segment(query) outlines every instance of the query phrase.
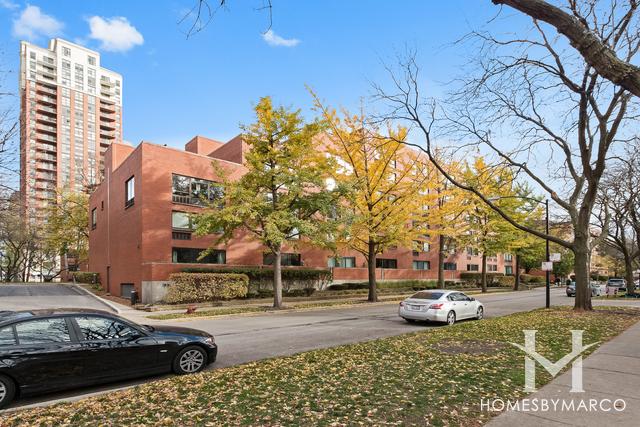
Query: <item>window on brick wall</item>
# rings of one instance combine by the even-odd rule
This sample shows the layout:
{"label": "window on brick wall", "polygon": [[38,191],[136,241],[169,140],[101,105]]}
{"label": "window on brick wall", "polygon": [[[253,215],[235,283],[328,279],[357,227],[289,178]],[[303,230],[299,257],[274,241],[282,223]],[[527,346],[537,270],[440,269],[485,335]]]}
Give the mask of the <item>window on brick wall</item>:
{"label": "window on brick wall", "polygon": [[479,265],[477,264],[467,264],[467,271],[479,271]]}
{"label": "window on brick wall", "polygon": [[[301,266],[302,264],[301,254],[297,253],[281,253],[281,266]],[[271,253],[264,253],[263,256],[263,265],[274,265],[274,255]]]}
{"label": "window on brick wall", "polygon": [[456,263],[446,262],[444,263],[443,264],[443,269],[449,271],[453,271],[457,270],[457,265]]}
{"label": "window on brick wall", "polygon": [[413,261],[413,269],[416,270],[430,270],[430,262],[428,261]]}
{"label": "window on brick wall", "polygon": [[202,259],[198,259],[200,255],[205,249],[201,248],[172,248],[172,263],[196,263],[219,264],[226,264],[226,250],[214,250],[206,255]]}
{"label": "window on brick wall", "polygon": [[376,261],[376,268],[397,269],[397,260],[395,259],[377,258]]}
{"label": "window on brick wall", "polygon": [[96,229],[97,223],[97,208],[93,208],[91,212],[91,227],[92,229]]}
{"label": "window on brick wall", "polygon": [[331,267],[350,268],[355,268],[355,257],[333,257],[328,259],[328,267],[333,268]]}
{"label": "window on brick wall", "polygon": [[135,189],[135,178],[136,177],[132,176],[125,183],[125,207],[128,207],[133,205],[134,203]]}

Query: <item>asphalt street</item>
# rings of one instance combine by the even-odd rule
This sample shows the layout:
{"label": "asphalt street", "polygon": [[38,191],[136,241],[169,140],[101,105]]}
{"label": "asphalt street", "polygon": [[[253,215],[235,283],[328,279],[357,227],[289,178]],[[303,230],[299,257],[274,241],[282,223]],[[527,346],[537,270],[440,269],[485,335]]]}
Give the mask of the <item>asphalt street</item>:
{"label": "asphalt street", "polygon": [[111,309],[99,300],[89,295],[83,290],[73,286],[56,284],[0,284],[0,310],[9,310],[13,311],[29,309],[54,308],[90,308],[104,310]]}

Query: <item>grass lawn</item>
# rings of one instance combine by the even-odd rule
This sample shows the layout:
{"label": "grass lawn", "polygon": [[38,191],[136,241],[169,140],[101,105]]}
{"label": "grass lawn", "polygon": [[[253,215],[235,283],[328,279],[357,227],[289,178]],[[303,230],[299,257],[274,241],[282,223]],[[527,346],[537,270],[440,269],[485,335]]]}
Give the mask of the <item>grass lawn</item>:
{"label": "grass lawn", "polygon": [[[159,314],[147,316],[147,318],[161,320],[167,320],[183,318],[204,317],[212,317],[224,315],[260,312],[271,312],[275,311],[271,306],[257,306],[252,306],[224,307],[209,309],[202,309],[190,314],[186,314],[185,312],[177,313]],[[297,303],[290,305],[285,304],[285,308],[277,311],[281,311],[318,308],[368,303],[366,300],[339,300],[337,301],[311,302],[307,303]],[[391,297],[387,298],[381,297],[378,298],[379,302],[398,302],[407,297],[403,297]]]}
{"label": "grass lawn", "polygon": [[[508,342],[524,343],[523,329],[537,329],[537,351],[554,361],[571,351],[571,329],[584,329],[584,344],[610,339],[640,319],[640,309],[599,307],[593,312],[578,314],[566,308],[539,310],[475,322],[463,322],[453,326],[420,331],[405,335],[278,358],[188,376],[174,377],[76,402],[6,414],[0,426],[37,425],[216,425],[426,425],[481,425],[491,416],[479,409],[480,398],[516,399],[523,396],[524,355]],[[540,386],[552,379],[545,370],[537,369],[537,380]]]}

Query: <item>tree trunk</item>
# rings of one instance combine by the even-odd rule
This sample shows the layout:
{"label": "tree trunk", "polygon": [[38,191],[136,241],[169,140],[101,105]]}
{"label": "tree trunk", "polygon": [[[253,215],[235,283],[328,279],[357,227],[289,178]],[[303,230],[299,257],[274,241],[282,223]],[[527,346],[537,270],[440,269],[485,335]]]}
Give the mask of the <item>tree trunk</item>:
{"label": "tree trunk", "polygon": [[592,310],[590,282],[588,267],[589,259],[588,241],[585,239],[576,238],[573,249],[575,257],[575,264],[574,268],[576,285],[576,293],[574,306],[574,310],[579,311],[588,311]]}
{"label": "tree trunk", "polygon": [[520,286],[520,256],[517,254],[515,254],[515,274],[514,291],[518,291]]}
{"label": "tree trunk", "polygon": [[274,299],[273,308],[278,309],[282,309],[282,286],[281,263],[281,258],[282,254],[279,248],[274,254],[274,271],[273,281]]}
{"label": "tree trunk", "polygon": [[373,241],[369,241],[368,248],[368,279],[369,285],[368,302],[377,302],[376,276],[376,257],[375,244]]}
{"label": "tree trunk", "polygon": [[437,285],[439,289],[445,289],[444,264],[445,254],[444,250],[445,238],[443,235],[440,235],[439,238],[438,264],[438,283]]}
{"label": "tree trunk", "polygon": [[482,260],[481,285],[482,291],[484,293],[488,292],[487,291],[487,271],[486,273],[487,259],[485,251],[484,253],[483,251]]}
{"label": "tree trunk", "polygon": [[633,262],[632,257],[625,254],[625,279],[627,283],[627,294],[633,294],[635,286],[634,280],[633,269]]}

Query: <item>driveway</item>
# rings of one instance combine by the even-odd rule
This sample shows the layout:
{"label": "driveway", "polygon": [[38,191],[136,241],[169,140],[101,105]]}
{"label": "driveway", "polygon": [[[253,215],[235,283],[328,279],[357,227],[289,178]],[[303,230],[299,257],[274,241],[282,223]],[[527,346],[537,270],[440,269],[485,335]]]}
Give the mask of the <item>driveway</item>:
{"label": "driveway", "polygon": [[10,311],[49,308],[90,308],[113,311],[109,307],[92,296],[87,294],[84,290],[72,285],[54,284],[0,284],[0,311],[5,310],[12,310]]}

